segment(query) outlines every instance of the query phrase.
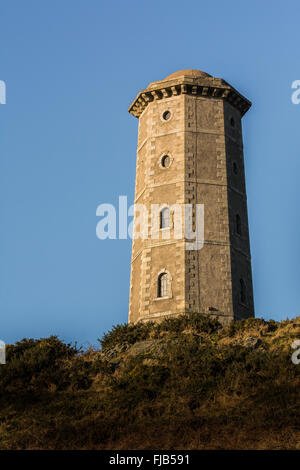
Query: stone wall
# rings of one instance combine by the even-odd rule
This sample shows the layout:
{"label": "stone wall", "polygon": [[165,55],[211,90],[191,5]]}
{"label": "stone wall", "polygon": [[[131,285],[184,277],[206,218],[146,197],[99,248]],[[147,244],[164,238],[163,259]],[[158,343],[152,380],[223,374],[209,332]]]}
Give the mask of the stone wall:
{"label": "stone wall", "polygon": [[[196,311],[219,316],[224,323],[254,315],[250,253],[242,140],[241,117],[251,104],[225,82],[206,75],[200,77],[184,74],[173,79],[169,77],[165,80],[153,83],[140,93],[130,108],[130,112],[139,118],[135,200],[135,204],[144,204],[148,210],[149,217],[147,223],[151,224],[151,205],[204,204],[204,247],[200,250],[186,250],[186,239],[174,239],[174,228],[176,213],[171,212],[170,236],[166,238],[166,230],[157,228],[154,239],[133,239],[130,296],[129,321],[160,319],[169,316]],[[165,271],[168,275],[168,296],[158,297],[157,283],[159,275]],[[169,156],[169,167],[163,167],[162,158],[165,154]],[[241,302],[241,279],[243,280],[245,293]],[[239,234],[236,229],[236,215],[240,218]],[[191,221],[195,230],[195,210]],[[170,113],[167,120],[162,117],[166,111]]]}

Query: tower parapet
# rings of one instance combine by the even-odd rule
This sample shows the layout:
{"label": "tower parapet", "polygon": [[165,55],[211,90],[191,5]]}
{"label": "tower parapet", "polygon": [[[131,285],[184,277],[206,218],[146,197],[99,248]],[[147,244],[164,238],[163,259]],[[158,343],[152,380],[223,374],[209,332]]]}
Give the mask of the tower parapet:
{"label": "tower parapet", "polygon": [[148,105],[150,103],[155,100],[160,100],[174,96],[185,94],[196,96],[210,97],[215,98],[222,98],[239,110],[242,116],[246,113],[251,106],[251,102],[244,97],[236,90],[224,80],[220,78],[215,78],[204,72],[196,70],[183,70],[174,73],[162,80],[150,83],[146,90],[141,90],[129,108],[129,112],[136,117],[139,117]]}

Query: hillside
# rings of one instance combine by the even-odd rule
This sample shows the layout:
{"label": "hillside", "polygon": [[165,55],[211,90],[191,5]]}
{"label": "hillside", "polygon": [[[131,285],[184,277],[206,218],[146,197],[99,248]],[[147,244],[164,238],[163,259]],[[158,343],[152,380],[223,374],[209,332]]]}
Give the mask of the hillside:
{"label": "hillside", "polygon": [[38,340],[26,339],[7,347],[7,365],[0,365],[0,449],[261,449],[300,449],[300,366],[291,362],[291,343],[300,337],[300,318],[279,322],[253,319],[237,322],[224,329],[217,321],[194,314],[188,317],[166,320],[158,324],[118,325],[101,339],[99,350],[82,351],[53,337]]}

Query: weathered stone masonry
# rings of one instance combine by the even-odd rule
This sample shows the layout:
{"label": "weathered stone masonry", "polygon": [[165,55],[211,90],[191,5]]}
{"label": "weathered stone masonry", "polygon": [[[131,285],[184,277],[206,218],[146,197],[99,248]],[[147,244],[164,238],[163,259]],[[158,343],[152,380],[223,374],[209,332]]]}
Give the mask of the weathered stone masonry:
{"label": "weathered stone masonry", "polygon": [[[186,240],[173,239],[174,215],[171,210],[170,227],[172,236],[168,239],[163,238],[163,229],[159,229],[159,239],[133,239],[132,254],[130,292],[129,322],[159,319],[184,313],[197,312],[219,316],[224,324],[232,320],[254,316],[254,311],[244,165],[241,118],[252,104],[225,81],[196,70],[184,70],[173,74],[163,80],[151,83],[146,90],[142,90],[129,108],[129,112],[139,119],[135,197],[135,203],[143,203],[151,214],[151,204],[204,204],[205,218],[204,247],[200,250],[186,250]],[[167,273],[167,295],[159,296],[158,289],[159,277]],[[164,168],[162,158],[168,156],[168,165]],[[193,229],[195,224],[195,215],[193,211]],[[169,113],[166,120],[163,113]]]}

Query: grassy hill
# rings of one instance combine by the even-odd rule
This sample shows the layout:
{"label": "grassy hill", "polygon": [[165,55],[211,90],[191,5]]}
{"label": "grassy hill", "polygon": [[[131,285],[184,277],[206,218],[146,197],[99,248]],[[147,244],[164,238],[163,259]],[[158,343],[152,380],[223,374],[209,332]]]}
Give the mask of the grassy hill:
{"label": "grassy hill", "polygon": [[224,329],[217,321],[194,314],[188,317],[166,320],[158,324],[118,325],[101,339],[99,350],[82,351],[53,337],[38,340],[26,339],[7,347],[7,365],[0,365],[0,449],[250,449],[300,449],[300,366],[291,362],[291,343],[300,337],[300,318],[280,322],[251,319],[237,322]]}

